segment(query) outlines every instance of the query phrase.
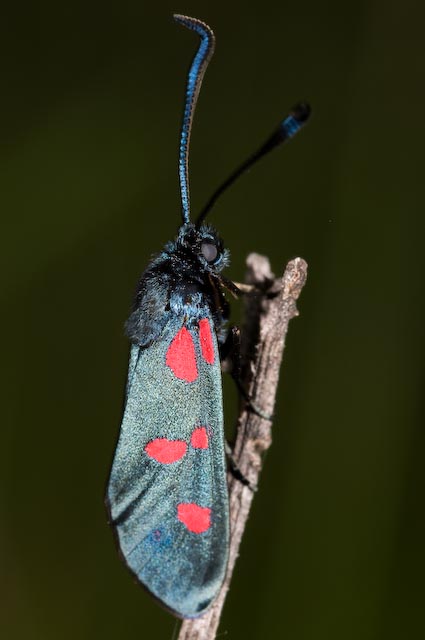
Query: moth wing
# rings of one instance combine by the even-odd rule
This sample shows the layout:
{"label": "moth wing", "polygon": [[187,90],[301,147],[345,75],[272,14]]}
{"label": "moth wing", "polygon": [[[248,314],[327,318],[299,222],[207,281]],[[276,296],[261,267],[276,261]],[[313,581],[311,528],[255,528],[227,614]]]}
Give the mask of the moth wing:
{"label": "moth wing", "polygon": [[196,617],[204,611],[216,596],[223,581],[227,563],[228,541],[228,498],[224,449],[221,373],[217,341],[210,318],[206,317],[194,328],[188,329],[175,319],[169,321],[159,339],[146,349],[132,345],[123,420],[107,489],[107,502],[120,550],[127,565],[141,583],[169,609],[181,617]]}

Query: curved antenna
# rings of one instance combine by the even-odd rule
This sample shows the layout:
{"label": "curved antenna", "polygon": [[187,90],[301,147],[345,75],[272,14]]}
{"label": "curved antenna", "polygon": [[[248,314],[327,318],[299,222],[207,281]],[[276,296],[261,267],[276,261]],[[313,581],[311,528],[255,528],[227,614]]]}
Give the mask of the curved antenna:
{"label": "curved antenna", "polygon": [[306,103],[298,103],[291,111],[278,127],[259,149],[255,152],[235,170],[231,174],[214,192],[200,213],[196,221],[197,228],[201,224],[221,194],[255,163],[261,158],[277,146],[293,137],[303,126],[307,121],[311,112],[310,106]]}
{"label": "curved antenna", "polygon": [[194,57],[189,70],[187,81],[183,118],[180,141],[179,154],[179,173],[182,208],[182,215],[183,223],[189,222],[190,216],[190,205],[189,182],[188,167],[189,145],[193,117],[200,88],[207,65],[214,52],[215,40],[213,32],[208,25],[197,19],[178,14],[174,14],[174,19],[179,23],[196,32],[200,36],[201,40],[199,47]]}

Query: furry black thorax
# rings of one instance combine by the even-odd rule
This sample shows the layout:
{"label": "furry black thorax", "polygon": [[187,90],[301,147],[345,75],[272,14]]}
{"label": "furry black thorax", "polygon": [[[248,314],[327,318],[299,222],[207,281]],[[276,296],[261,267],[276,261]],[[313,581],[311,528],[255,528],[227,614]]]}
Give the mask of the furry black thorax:
{"label": "furry black thorax", "polygon": [[[198,228],[191,222],[181,226],[174,241],[168,242],[162,251],[154,257],[142,275],[138,285],[132,313],[126,324],[126,332],[131,341],[143,347],[147,347],[160,336],[171,315],[180,316],[183,324],[194,325],[198,320],[206,315],[211,315],[217,333],[220,337],[225,322],[228,316],[228,304],[224,297],[220,283],[220,271],[229,264],[229,254],[217,232],[210,225],[203,225]],[[213,245],[217,253],[215,259],[208,261],[203,252],[205,245]]]}

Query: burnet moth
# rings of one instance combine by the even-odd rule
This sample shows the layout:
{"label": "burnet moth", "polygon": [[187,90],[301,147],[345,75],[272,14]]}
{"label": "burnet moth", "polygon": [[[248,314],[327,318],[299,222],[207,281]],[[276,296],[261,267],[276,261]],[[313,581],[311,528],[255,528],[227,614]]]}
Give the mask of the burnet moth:
{"label": "burnet moth", "polygon": [[301,103],[296,106],[261,147],[228,178],[213,194],[194,222],[190,218],[188,167],[189,141],[194,111],[203,76],[214,49],[215,39],[210,27],[199,20],[176,14],[174,20],[198,34],[200,43],[188,73],[179,151],[179,173],[182,210],[182,223],[175,238],[150,263],[140,279],[132,312],[126,324],[126,332],[131,342],[131,348],[123,418],[108,484],[106,500],[110,520],[124,562],[140,583],[170,611],[181,618],[195,618],[206,610],[219,592],[226,571],[229,541],[229,513],[223,426],[221,372],[219,346],[223,341],[229,308],[222,289],[238,294],[238,286],[222,276],[221,271],[229,263],[229,254],[217,232],[203,221],[219,196],[240,175],[262,156],[295,134],[307,120],[310,112],[308,105]]}

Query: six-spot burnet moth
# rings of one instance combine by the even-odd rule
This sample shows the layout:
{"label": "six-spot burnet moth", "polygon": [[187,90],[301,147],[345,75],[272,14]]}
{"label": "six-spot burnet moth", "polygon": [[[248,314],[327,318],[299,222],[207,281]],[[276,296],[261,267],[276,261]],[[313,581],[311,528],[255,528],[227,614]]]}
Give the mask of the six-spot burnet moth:
{"label": "six-spot burnet moth", "polygon": [[202,222],[221,193],[240,175],[262,156],[295,134],[307,120],[310,110],[307,104],[298,104],[280,124],[268,140],[215,191],[194,222],[190,220],[188,165],[189,140],[196,101],[205,70],[214,50],[214,34],[206,24],[193,18],[175,14],[175,20],[200,35],[200,44],[188,72],[179,153],[179,172],[182,209],[182,222],[175,240],[169,243],[150,263],[140,279],[132,312],[126,324],[126,333],[132,342],[123,419],[108,484],[106,500],[110,518],[124,562],[141,584],[169,610],[179,617],[195,618],[207,609],[218,593],[224,578],[228,555],[229,524],[224,443],[221,376],[219,345],[222,341],[229,309],[222,288],[239,293],[237,286],[222,276],[221,271],[228,264],[229,255],[216,231]]}

